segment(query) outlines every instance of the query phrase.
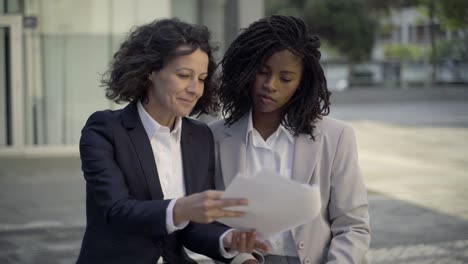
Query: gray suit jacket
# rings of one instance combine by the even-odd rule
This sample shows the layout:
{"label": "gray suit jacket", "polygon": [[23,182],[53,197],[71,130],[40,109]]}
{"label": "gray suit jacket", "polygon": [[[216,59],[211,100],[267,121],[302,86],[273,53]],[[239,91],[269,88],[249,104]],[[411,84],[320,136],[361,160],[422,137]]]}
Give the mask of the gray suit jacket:
{"label": "gray suit jacket", "polygon": [[[354,132],[350,126],[337,120],[328,117],[324,117],[316,123],[316,129],[314,133],[315,141],[305,134],[300,134],[296,139],[292,176],[292,180],[308,184],[317,184],[320,188],[322,206],[320,215],[313,221],[293,229],[292,233],[300,259],[302,263],[367,263],[366,255],[370,242],[370,230],[367,195],[358,163],[358,158]],[[219,120],[210,124],[215,140],[216,163],[215,168],[215,184],[218,189],[223,189],[228,186],[238,172],[245,170],[246,149],[247,145],[245,136],[248,120],[248,115],[246,115],[230,127],[224,125],[224,120]]]}

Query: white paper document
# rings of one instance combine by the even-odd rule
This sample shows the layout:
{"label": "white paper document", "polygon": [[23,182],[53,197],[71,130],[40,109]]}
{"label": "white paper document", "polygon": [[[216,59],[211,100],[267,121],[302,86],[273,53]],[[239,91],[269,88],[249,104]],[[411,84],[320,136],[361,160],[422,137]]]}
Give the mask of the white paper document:
{"label": "white paper document", "polygon": [[265,170],[251,176],[237,175],[225,191],[223,198],[247,198],[250,203],[246,206],[233,207],[229,209],[243,211],[247,213],[244,217],[236,218],[220,218],[218,221],[236,229],[244,230],[247,229],[255,229],[260,237],[265,239],[277,233],[285,231],[311,221],[318,216],[321,207],[320,194],[318,186],[302,184],[282,177],[272,171]]}

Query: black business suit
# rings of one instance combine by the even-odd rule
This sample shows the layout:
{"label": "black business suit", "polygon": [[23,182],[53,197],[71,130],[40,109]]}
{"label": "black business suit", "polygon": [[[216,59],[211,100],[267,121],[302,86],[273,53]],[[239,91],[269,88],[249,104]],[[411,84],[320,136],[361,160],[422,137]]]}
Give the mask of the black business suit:
{"label": "black business suit", "polygon": [[[134,101],[122,110],[110,111],[100,111],[91,115],[82,131],[80,143],[80,152],[83,173],[86,180],[86,195],[87,225],[79,257],[77,263],[155,263],[162,255],[168,263],[194,263],[183,251],[182,245],[196,252],[224,261],[219,251],[219,237],[227,230],[225,226],[196,224],[191,223],[185,228],[168,235],[166,228],[166,209],[170,201],[164,199],[150,142],[138,114],[137,105]],[[209,189],[214,189],[213,173],[214,169],[213,141],[211,131],[206,125],[192,119],[182,118],[181,148],[185,186],[187,195]]]}

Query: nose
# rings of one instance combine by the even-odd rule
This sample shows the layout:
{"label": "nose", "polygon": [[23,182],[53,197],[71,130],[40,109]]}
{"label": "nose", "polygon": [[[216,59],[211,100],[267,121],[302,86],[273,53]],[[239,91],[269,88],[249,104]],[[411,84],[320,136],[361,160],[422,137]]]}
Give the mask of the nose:
{"label": "nose", "polygon": [[263,87],[269,92],[273,92],[277,90],[276,89],[275,87],[276,87],[274,78],[273,76],[269,76],[265,79]]}
{"label": "nose", "polygon": [[192,93],[196,95],[198,95],[202,93],[203,92],[204,82],[194,78],[188,87],[188,92]]}

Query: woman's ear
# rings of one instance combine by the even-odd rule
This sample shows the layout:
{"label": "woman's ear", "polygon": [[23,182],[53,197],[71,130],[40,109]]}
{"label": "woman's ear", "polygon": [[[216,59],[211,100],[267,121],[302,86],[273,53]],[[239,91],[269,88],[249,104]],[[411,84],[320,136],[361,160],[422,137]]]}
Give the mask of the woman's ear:
{"label": "woman's ear", "polygon": [[148,74],[148,79],[151,81],[153,81],[154,72],[152,72]]}

